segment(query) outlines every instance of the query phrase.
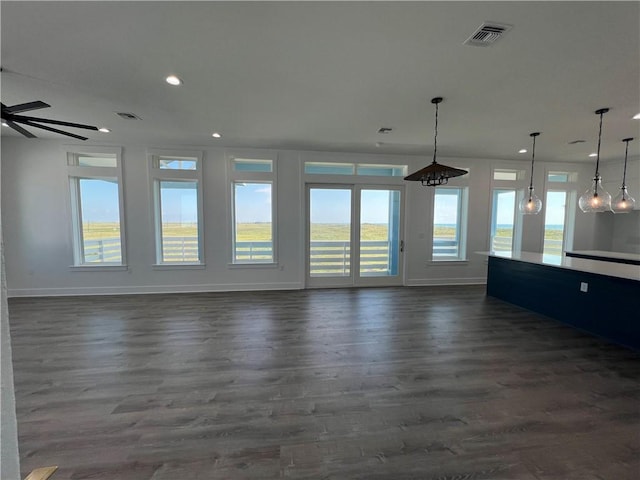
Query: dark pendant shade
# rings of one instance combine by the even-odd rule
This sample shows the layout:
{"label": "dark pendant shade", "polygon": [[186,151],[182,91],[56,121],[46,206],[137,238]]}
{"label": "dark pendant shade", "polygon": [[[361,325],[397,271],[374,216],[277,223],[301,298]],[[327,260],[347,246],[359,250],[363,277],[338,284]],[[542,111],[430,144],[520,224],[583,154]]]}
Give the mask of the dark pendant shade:
{"label": "dark pendant shade", "polygon": [[411,181],[421,181],[424,186],[436,186],[446,184],[449,178],[460,176],[467,174],[468,172],[464,170],[439,164],[435,160],[433,163],[405,177],[404,180]]}
{"label": "dark pendant shade", "polygon": [[433,162],[429,165],[405,177],[404,180],[409,181],[420,181],[423,186],[436,186],[448,183],[449,178],[457,177],[469,173],[465,170],[438,164],[436,160],[437,154],[438,115],[438,105],[443,101],[443,97],[435,97],[430,102],[436,105],[435,118],[435,125]]}

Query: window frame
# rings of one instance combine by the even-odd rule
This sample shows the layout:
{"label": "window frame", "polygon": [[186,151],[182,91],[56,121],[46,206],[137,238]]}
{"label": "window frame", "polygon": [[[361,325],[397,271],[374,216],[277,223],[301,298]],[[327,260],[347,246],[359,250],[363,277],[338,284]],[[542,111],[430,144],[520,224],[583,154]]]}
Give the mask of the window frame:
{"label": "window frame", "polygon": [[[451,262],[455,263],[468,261],[467,251],[468,233],[468,215],[469,193],[469,188],[465,181],[458,184],[450,184],[437,186],[433,188],[433,196],[431,216],[431,245],[429,257],[431,264],[441,264],[444,262]],[[443,255],[435,256],[433,250],[434,244],[436,196],[439,190],[458,190],[458,224],[456,228],[456,234],[458,245],[458,255]]]}
{"label": "window frame", "polygon": [[[510,164],[491,165],[491,175],[490,179],[491,189],[491,193],[489,197],[489,206],[490,212],[488,230],[489,234],[487,239],[488,245],[488,250],[491,251],[492,247],[493,222],[496,209],[494,202],[495,192],[500,190],[505,191],[507,190],[515,192],[514,218],[512,248],[512,254],[518,253],[522,251],[522,247],[524,223],[523,214],[519,212],[519,204],[524,197],[528,184],[529,179],[527,170],[520,165]],[[495,179],[496,173],[515,173],[516,179],[512,180],[500,179]]]}
{"label": "window frame", "polygon": [[[122,147],[81,146],[66,145],[62,147],[65,154],[67,191],[69,196],[67,204],[69,208],[70,230],[73,262],[69,269],[94,271],[99,270],[128,270],[127,261],[125,208],[124,183],[122,161]],[[103,262],[99,263],[85,262],[85,252],[82,228],[82,201],[80,187],[81,179],[98,180],[116,180],[118,191],[119,235],[120,239],[121,262]],[[115,156],[116,167],[96,166],[80,166],[78,158],[83,155],[104,155]]]}
{"label": "window frame", "polygon": [[[154,269],[204,268],[205,264],[204,239],[204,212],[203,189],[203,163],[204,155],[202,151],[182,150],[148,149],[147,157],[149,184],[151,225],[154,242],[152,265]],[[163,260],[162,219],[161,188],[161,182],[175,182],[196,183],[197,187],[196,196],[197,210],[198,261],[182,261],[168,262]],[[160,157],[174,157],[178,159],[196,159],[196,169],[168,169],[159,167]]]}
{"label": "window frame", "polygon": [[[543,217],[540,240],[541,244],[540,251],[544,253],[545,233],[545,226],[547,210],[547,194],[550,192],[564,192],[566,201],[564,226],[561,250],[563,252],[573,249],[578,196],[578,191],[581,186],[578,182],[578,174],[574,166],[566,165],[554,165],[553,167],[547,166],[544,170],[544,183],[543,212]],[[559,173],[567,175],[567,181],[550,180],[548,176]]]}
{"label": "window frame", "polygon": [[[277,152],[265,151],[244,151],[237,150],[225,152],[229,198],[228,219],[229,231],[228,240],[229,238],[228,268],[247,268],[274,267],[278,265],[278,252],[277,191],[278,157]],[[271,188],[271,228],[272,258],[268,260],[253,260],[239,261],[236,257],[236,209],[235,188],[237,183],[269,184]],[[261,163],[271,161],[271,171],[236,170],[234,167],[236,159],[248,163],[252,160]]]}

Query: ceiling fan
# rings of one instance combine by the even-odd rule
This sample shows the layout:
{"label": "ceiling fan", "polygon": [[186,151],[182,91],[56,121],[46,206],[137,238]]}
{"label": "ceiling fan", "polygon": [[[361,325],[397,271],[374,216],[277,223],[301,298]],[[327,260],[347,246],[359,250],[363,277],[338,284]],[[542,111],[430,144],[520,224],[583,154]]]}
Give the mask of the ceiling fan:
{"label": "ceiling fan", "polygon": [[42,129],[48,131],[83,140],[87,140],[87,137],[68,132],[42,124],[43,123],[90,130],[98,131],[97,127],[88,125],[43,118],[39,118],[21,115],[16,115],[20,113],[50,107],[47,103],[40,101],[35,101],[7,107],[1,103],[1,113],[2,123],[5,124],[28,138],[35,138],[36,136],[18,124]]}

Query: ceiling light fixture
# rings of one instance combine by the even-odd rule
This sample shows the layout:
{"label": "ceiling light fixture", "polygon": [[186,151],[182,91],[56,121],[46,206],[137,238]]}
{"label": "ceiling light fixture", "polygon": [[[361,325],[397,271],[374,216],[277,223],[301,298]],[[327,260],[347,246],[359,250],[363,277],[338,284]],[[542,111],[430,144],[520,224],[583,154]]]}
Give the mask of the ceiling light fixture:
{"label": "ceiling light fixture", "polygon": [[533,180],[536,137],[540,135],[539,131],[529,134],[533,139],[532,154],[531,167],[530,184],[528,188],[528,198],[527,196],[522,199],[519,205],[519,211],[523,214],[538,214],[541,210],[542,206],[542,202],[538,196],[534,193]]}
{"label": "ceiling light fixture", "polygon": [[436,186],[448,183],[449,178],[465,175],[468,171],[444,165],[438,164],[436,160],[437,156],[438,113],[438,105],[443,101],[443,97],[435,97],[430,102],[436,105],[435,118],[434,151],[433,152],[433,162],[429,165],[405,177],[404,180],[411,181],[420,181],[423,186]]}
{"label": "ceiling light fixture", "polygon": [[213,132],[215,133],[212,133],[212,137],[217,138],[221,138],[221,134],[217,132]]}
{"label": "ceiling light fixture", "polygon": [[523,149],[525,148],[521,149],[517,152],[521,154],[527,153],[527,149]]}
{"label": "ceiling light fixture", "polygon": [[608,107],[594,111],[600,117],[597,149],[596,158],[596,165],[595,174],[592,182],[592,186],[579,198],[579,206],[582,211],[586,213],[602,212],[611,210],[611,196],[602,186],[599,171],[600,150],[601,144],[603,115],[609,111]]}
{"label": "ceiling light fixture", "polygon": [[8,123],[7,122],[3,120],[1,123],[2,127],[9,127]]}
{"label": "ceiling light fixture", "polygon": [[105,127],[102,127],[98,129],[99,132],[106,133],[110,133],[111,131],[111,130]]}
{"label": "ceiling light fixture", "polygon": [[167,83],[174,86],[178,86],[182,84],[183,83],[181,79],[178,77],[174,75],[170,75],[165,79]]}
{"label": "ceiling light fixture", "polygon": [[588,156],[591,157],[596,157],[599,155],[595,152],[590,153]]}
{"label": "ceiling light fixture", "polygon": [[635,199],[628,194],[626,184],[626,174],[628,151],[629,142],[633,140],[633,138],[626,138],[621,141],[626,142],[625,152],[623,174],[622,183],[620,191],[612,201],[612,209],[613,213],[627,213],[635,208]]}
{"label": "ceiling light fixture", "polygon": [[640,119],[640,113],[637,114],[632,117],[632,119]]}

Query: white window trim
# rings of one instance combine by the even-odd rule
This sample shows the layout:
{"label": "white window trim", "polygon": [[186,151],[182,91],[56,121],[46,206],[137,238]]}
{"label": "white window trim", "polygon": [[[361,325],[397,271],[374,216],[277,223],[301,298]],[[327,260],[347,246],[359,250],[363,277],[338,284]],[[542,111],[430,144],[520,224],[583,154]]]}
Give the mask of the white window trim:
{"label": "white window trim", "polygon": [[[439,265],[445,262],[455,263],[468,262],[467,252],[468,210],[469,187],[466,185],[454,185],[450,184],[434,187],[433,192],[431,224],[431,240],[430,259],[427,265]],[[435,199],[436,189],[454,189],[461,190],[459,212],[458,211],[459,221],[459,252],[458,256],[446,256],[434,257],[433,252],[434,223],[433,220],[435,213]]]}
{"label": "white window trim", "polygon": [[[68,267],[72,271],[104,271],[127,270],[126,233],[124,188],[124,180],[122,164],[122,147],[101,146],[62,145],[67,173],[66,177],[68,197],[67,203],[70,222],[70,233],[72,241],[73,264]],[[118,194],[120,229],[121,262],[84,263],[84,248],[82,236],[80,229],[81,221],[79,179],[108,179],[116,178],[118,183]],[[92,167],[70,164],[70,157],[82,154],[101,154],[116,155],[116,167]]]}
{"label": "white window trim", "polygon": [[[228,185],[229,205],[227,209],[227,224],[229,228],[228,242],[229,248],[228,256],[230,260],[227,265],[228,269],[247,268],[273,268],[278,266],[278,243],[277,198],[278,158],[277,152],[246,149],[233,149],[225,152]],[[235,184],[240,182],[253,183],[269,183],[271,187],[272,257],[271,261],[236,261],[235,256]],[[272,172],[260,172],[238,171],[234,169],[234,159],[241,159],[261,161],[266,160],[271,160]]]}
{"label": "white window trim", "polygon": [[[206,265],[204,253],[204,224],[203,175],[204,153],[200,151],[164,149],[147,149],[147,158],[152,235],[154,242],[152,264],[153,270],[193,269],[197,269]],[[160,195],[159,186],[160,181],[189,181],[197,183],[197,193],[196,197],[198,212],[198,242],[199,262],[162,262],[162,255],[161,217],[159,195]],[[165,169],[155,168],[155,160],[162,156],[170,156],[178,158],[196,158],[196,170]]]}
{"label": "white window trim", "polygon": [[[544,220],[546,217],[546,203],[547,192],[552,191],[562,191],[566,192],[566,201],[565,220],[562,249],[564,251],[573,249],[576,216],[579,193],[584,186],[579,181],[579,173],[576,169],[576,165],[564,164],[545,166],[544,171],[544,186],[542,199],[543,201],[543,211],[539,213],[543,215],[543,223],[541,231],[541,245],[544,249]],[[548,177],[550,172],[563,172],[569,175],[568,181],[564,182],[549,182]]]}

